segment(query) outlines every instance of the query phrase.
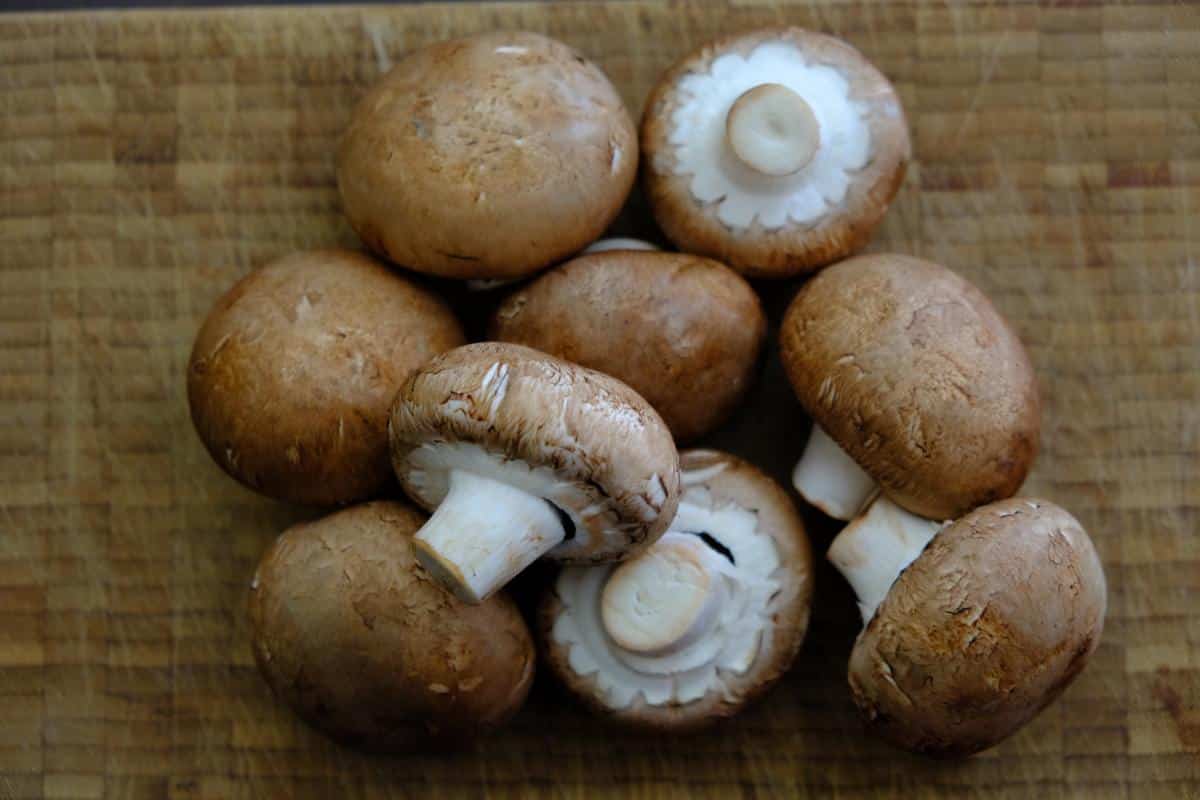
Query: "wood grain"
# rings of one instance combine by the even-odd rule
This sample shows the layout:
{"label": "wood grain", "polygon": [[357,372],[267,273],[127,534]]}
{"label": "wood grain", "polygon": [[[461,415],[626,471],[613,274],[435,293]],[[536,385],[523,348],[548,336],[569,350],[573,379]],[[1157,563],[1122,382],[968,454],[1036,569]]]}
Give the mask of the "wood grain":
{"label": "wood grain", "polygon": [[[753,1],[469,6],[0,16],[0,798],[196,798],[450,796],[1182,798],[1200,798],[1200,94],[1200,10],[1189,4],[818,2]],[[535,29],[566,40],[603,64],[635,110],[666,64],[715,33],[784,21],[845,35],[895,80],[907,105],[919,159],[872,249],[898,249],[951,264],[982,286],[1018,326],[1037,364],[1046,400],[1044,452],[1028,490],[1067,505],[1090,530],[1107,566],[1111,596],[1105,637],[1089,669],[1058,703],[1013,740],[964,764],[927,763],[862,737],[843,679],[856,622],[851,594],[827,568],[820,572],[813,630],[795,670],[764,704],[714,733],[680,740],[641,739],[600,729],[544,680],[514,726],[469,754],[376,759],[333,747],[273,703],[252,665],[242,612],[247,582],[263,546],[289,521],[314,515],[248,495],[210,463],[188,424],[182,371],[197,324],[216,295],[251,267],[300,247],[356,240],[339,215],[330,152],[356,98],[395,56],[425,41],[495,27]],[[748,408],[713,439],[785,475],[807,432],[773,354]],[[619,229],[655,235],[636,197]],[[760,285],[776,319],[794,286]],[[476,318],[490,301],[453,294],[461,313]],[[812,518],[815,546],[827,544],[830,527]]]}

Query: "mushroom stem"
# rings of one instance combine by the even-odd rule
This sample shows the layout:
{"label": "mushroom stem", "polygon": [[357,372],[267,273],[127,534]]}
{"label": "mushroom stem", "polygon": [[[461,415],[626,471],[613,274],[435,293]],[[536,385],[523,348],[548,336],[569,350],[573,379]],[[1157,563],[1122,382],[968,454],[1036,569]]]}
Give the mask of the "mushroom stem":
{"label": "mushroom stem", "polygon": [[449,477],[449,491],[434,513],[416,535],[414,545],[417,559],[440,583],[465,602],[479,604],[538,558],[564,539],[565,530],[553,506],[546,500],[503,483],[464,470],[451,470]]}
{"label": "mushroom stem", "polygon": [[696,536],[686,533],[669,532],[648,551],[616,568],[609,577],[602,592],[600,608],[602,624],[609,638],[620,648],[630,653],[650,657],[671,655],[689,647],[710,632],[718,620],[725,593],[718,556]]}
{"label": "mushroom stem", "polygon": [[656,251],[660,249],[656,246],[643,240],[632,238],[615,237],[598,240],[584,249],[581,254],[587,254],[617,250]]}
{"label": "mushroom stem", "polygon": [[856,594],[864,623],[871,619],[879,605],[903,570],[917,558],[942,527],[940,523],[911,514],[885,497],[880,497],[861,515],[843,529],[833,541],[827,553],[827,558],[850,583]]}
{"label": "mushroom stem", "polygon": [[750,169],[768,176],[780,177],[796,173],[811,161],[820,144],[820,128],[812,109],[799,94],[781,84],[765,83],[754,87],[739,96],[726,115],[726,139],[735,156]]}
{"label": "mushroom stem", "polygon": [[803,454],[793,470],[792,483],[804,500],[833,518],[845,521],[853,519],[863,508],[878,488],[874,479],[867,473],[815,423]]}

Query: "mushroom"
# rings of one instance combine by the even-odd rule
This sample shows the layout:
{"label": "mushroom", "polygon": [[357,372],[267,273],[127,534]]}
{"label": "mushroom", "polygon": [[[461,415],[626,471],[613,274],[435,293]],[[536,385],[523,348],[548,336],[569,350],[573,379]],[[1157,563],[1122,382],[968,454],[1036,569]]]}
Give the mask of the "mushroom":
{"label": "mushroom", "polygon": [[663,76],[649,97],[641,126],[645,192],[661,229],[682,250],[715,258],[750,276],[779,279],[810,271],[847,256],[864,246],[902,183],[911,148],[903,110],[893,87],[871,63],[845,41],[790,26],[728,36],[706,45],[682,59]]}
{"label": "mushroom", "polygon": [[882,254],[854,257],[825,270],[802,288],[783,317],[780,355],[798,399],[813,420],[813,432],[792,478],[804,499],[836,519],[851,520],[877,488],[903,508],[931,519],[950,519],[980,505],[1013,495],[1021,486],[1035,458],[1039,443],[1040,409],[1036,377],[1019,338],[984,295],[962,277],[935,263],[902,255]]}
{"label": "mushroom", "polygon": [[305,504],[342,504],[366,498],[381,490],[391,478],[386,427],[391,401],[402,382],[426,359],[466,341],[458,321],[436,295],[363,254],[344,250],[320,250],[293,254],[270,263],[246,276],[217,301],[198,333],[188,365],[187,388],[192,420],[203,444],[220,467],[243,484],[273,498]]}
{"label": "mushroom", "polygon": [[1069,513],[1047,501],[1017,497],[986,505],[945,526],[910,514],[882,497],[864,515],[845,528],[832,543],[827,556],[856,590],[865,625],[854,645],[849,664],[849,681],[854,700],[875,732],[901,748],[942,757],[965,756],[993,746],[1019,729],[1059,696],[1084,667],[1101,635],[1106,605],[1106,585],[1101,563],[1088,535]]}
{"label": "mushroom", "polygon": [[657,251],[661,249],[646,241],[634,238],[616,237],[598,240],[583,250],[581,254],[587,254],[619,250],[652,251]]}
{"label": "mushroom", "polygon": [[679,493],[678,456],[666,426],[647,402],[618,380],[522,346],[490,342],[461,347],[431,360],[399,391],[391,414],[390,435],[394,468],[404,490],[420,505],[435,512],[416,537],[417,558],[438,580],[467,602],[479,603],[543,554],[560,561],[593,563],[621,559],[658,539],[674,515]]}
{"label": "mushroom", "polygon": [[613,85],[598,67],[564,44],[531,32],[495,32],[429,45],[406,56],[360,101],[338,149],[336,174],[347,219],[369,247],[394,262],[419,271],[451,278],[501,280],[523,277],[566,258],[597,238],[617,215],[634,182],[639,152],[634,125]]}
{"label": "mushroom", "polygon": [[766,335],[766,319],[757,295],[741,276],[720,263],[692,255],[627,249],[615,249],[582,256],[550,271],[508,297],[496,310],[489,327],[489,338],[520,343],[616,377],[642,395],[660,413],[677,441],[691,440],[710,432],[732,412],[752,383]]}
{"label": "mushroom", "polygon": [[337,740],[369,750],[399,752],[436,743],[454,743],[492,730],[522,707],[532,682],[535,661],[532,638],[513,601],[501,594],[478,606],[467,606],[442,590],[414,560],[411,537],[426,517],[407,505],[394,502],[375,502],[348,508],[316,521],[294,526],[283,534],[262,557],[250,588],[249,615],[255,661],[273,692],[304,720]]}
{"label": "mushroom", "polygon": [[676,517],[667,533],[645,552],[618,565],[564,568],[539,607],[538,632],[546,664],[572,694],[594,710],[624,724],[656,730],[693,730],[734,714],[777,682],[793,662],[807,630],[812,592],[811,552],[801,519],[784,489],[759,470],[734,456],[706,449],[681,453],[683,494]]}

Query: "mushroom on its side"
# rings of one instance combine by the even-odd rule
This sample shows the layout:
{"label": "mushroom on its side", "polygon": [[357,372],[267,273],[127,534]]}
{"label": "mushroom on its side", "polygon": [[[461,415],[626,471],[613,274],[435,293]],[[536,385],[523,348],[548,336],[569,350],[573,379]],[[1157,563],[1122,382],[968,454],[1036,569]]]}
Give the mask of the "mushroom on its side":
{"label": "mushroom on its side", "polygon": [[945,526],[913,515],[881,497],[864,515],[845,528],[832,543],[827,556],[857,592],[865,626],[853,646],[848,677],[855,701],[875,732],[902,748],[942,757],[965,756],[993,746],[1022,727],[1061,694],[1083,668],[1100,640],[1106,606],[1106,585],[1101,563],[1088,534],[1069,513],[1047,501],[1016,497],[984,506]]}
{"label": "mushroom on its side", "polygon": [[364,254],[342,250],[323,250],[291,254],[250,273],[218,300],[197,334],[187,369],[187,390],[192,419],[200,438],[217,464],[241,483],[270,497],[303,504],[332,505],[364,499],[379,491],[390,479],[386,424],[391,402],[402,382],[427,358],[465,343],[464,331],[445,304],[433,293]]}
{"label": "mushroom on its side", "polygon": [[461,347],[429,361],[399,392],[392,410],[390,432],[393,466],[404,490],[419,504],[435,513],[415,538],[418,559],[446,586],[466,602],[480,602],[543,554],[560,561],[593,563],[620,559],[658,539],[674,515],[679,493],[678,456],[666,425],[646,401],[619,380],[519,345],[489,342]]}
{"label": "mushroom on its side", "polygon": [[1020,488],[1035,458],[1039,444],[1040,406],[1035,373],[1019,338],[987,298],[965,279],[938,264],[902,255],[882,254],[850,258],[822,272],[802,288],[786,312],[781,328],[781,358],[798,399],[813,420],[813,433],[792,477],[798,491],[810,503],[838,519],[851,520],[878,489],[908,511],[934,519],[951,519],[984,503],[1011,496]]}
{"label": "mushroom on its side", "polygon": [[635,127],[613,85],[599,68],[567,45],[535,33],[498,31],[429,45],[406,56],[359,102],[336,155],[338,184],[347,218],[369,247],[394,262],[422,272],[458,279],[506,280],[530,275],[573,254],[602,234],[619,212],[635,180],[639,152]]}
{"label": "mushroom on its side", "polygon": [[757,295],[740,275],[715,261],[685,254],[616,249],[582,256],[548,272],[508,297],[497,309],[489,326],[489,338],[523,344],[619,378],[644,397],[662,416],[677,441],[692,440],[713,430],[732,412],[751,385],[766,336],[766,319]]}
{"label": "mushroom on its side", "polygon": [[911,148],[901,103],[889,81],[855,49],[842,40],[792,27],[782,27],[732,35],[703,46],[670,68],[650,95],[642,121],[643,184],[655,217],[665,233],[681,250],[715,258],[751,276],[770,278],[795,276],[848,256],[865,244],[902,183]]}
{"label": "mushroom on its side", "polygon": [[405,504],[373,501],[288,529],[262,557],[251,587],[249,614],[255,660],[273,692],[307,722],[341,742],[369,750],[402,752],[438,743],[455,743],[495,729],[521,708],[531,686],[535,662],[532,638],[514,603],[501,594],[478,606],[466,606],[436,585],[413,557],[412,536],[426,517]]}
{"label": "mushroom on its side", "polygon": [[811,555],[803,524],[786,492],[765,474],[734,456],[710,450],[695,450],[682,453],[684,494],[669,532],[643,553],[619,565],[565,568],[540,605],[538,630],[546,664],[574,696],[599,713],[627,725],[656,730],[693,730],[730,716],[770,688],[790,667],[807,631],[812,590]]}

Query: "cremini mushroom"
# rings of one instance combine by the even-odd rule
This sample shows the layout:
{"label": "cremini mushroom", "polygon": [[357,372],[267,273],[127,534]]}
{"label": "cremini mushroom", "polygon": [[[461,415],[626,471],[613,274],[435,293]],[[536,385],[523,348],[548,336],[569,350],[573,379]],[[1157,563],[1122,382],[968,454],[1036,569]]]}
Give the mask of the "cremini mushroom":
{"label": "cremini mushroom", "polygon": [[619,380],[522,346],[491,342],[460,347],[428,362],[399,392],[391,415],[390,432],[394,469],[407,494],[434,514],[416,537],[417,558],[445,585],[466,602],[480,602],[543,554],[560,561],[593,563],[620,559],[658,539],[674,515],[679,495],[678,456],[668,429],[649,404]]}
{"label": "cremini mushroom", "polygon": [[304,504],[340,504],[371,497],[391,480],[386,429],[390,404],[402,382],[426,359],[466,341],[458,321],[436,295],[361,253],[342,250],[320,250],[289,255],[250,273],[218,300],[198,332],[188,365],[187,388],[192,419],[200,438],[218,465],[241,483],[271,497]]}
{"label": "cremini mushroom", "polygon": [[946,525],[914,516],[882,497],[862,516],[846,527],[833,542],[827,555],[856,591],[865,625],[855,643],[848,667],[853,698],[875,732],[902,748],[937,756],[964,756],[986,749],[1014,733],[1054,700],[1081,671],[1100,639],[1106,607],[1106,584],[1100,560],[1087,533],[1069,513],[1047,501],[1018,497],[986,505]]}
{"label": "cremini mushroom", "polygon": [[531,685],[535,662],[532,638],[514,603],[505,595],[496,595],[482,605],[468,606],[441,589],[414,560],[411,537],[426,518],[413,508],[396,502],[375,502],[352,507],[287,530],[263,556],[251,585],[249,612],[254,657],[271,690],[307,722],[342,742],[369,750],[398,752],[467,739],[499,726],[522,706]]}
{"label": "cremini mushroom", "polygon": [[813,433],[792,477],[798,491],[809,502],[837,519],[852,519],[877,488],[901,506],[926,518],[951,519],[984,503],[1012,496],[1021,486],[1035,458],[1039,444],[1040,408],[1036,377],[1018,336],[984,295],[962,277],[935,263],[902,255],[884,254],[855,257],[824,270],[801,289],[785,314],[781,329],[781,356],[796,395],[813,420]]}
{"label": "cremini mushroom", "polygon": [[707,449],[681,453],[684,493],[670,530],[645,552],[618,565],[564,568],[539,608],[538,632],[546,664],[571,692],[591,708],[622,723],[657,730],[694,729],[732,715],[769,688],[788,670],[806,634],[812,590],[811,554],[802,522],[786,491],[759,470],[734,456]]}
{"label": "cremini mushroom", "polygon": [[501,280],[526,276],[570,256],[598,237],[617,215],[635,179],[638,151],[635,127],[615,89],[600,69],[567,45],[531,32],[495,32],[429,45],[406,56],[359,102],[336,156],[338,185],[348,220],[370,248],[393,261],[419,271],[451,278]]}
{"label": "cremini mushroom", "polygon": [[641,125],[644,185],[653,213],[663,231],[682,250],[715,258],[751,276],[778,278],[810,271],[851,254],[866,243],[901,184],[910,155],[909,137],[901,104],[889,81],[852,46],[836,38],[785,26],[733,35],[706,45],[682,59],[663,76],[649,98]]}
{"label": "cremini mushroom", "polygon": [[677,441],[692,440],[714,429],[731,413],[751,385],[766,336],[766,319],[757,295],[741,276],[718,262],[686,254],[627,249],[615,249],[581,256],[548,272],[508,297],[497,309],[489,327],[489,338],[523,344],[619,378],[639,393],[661,414]]}

